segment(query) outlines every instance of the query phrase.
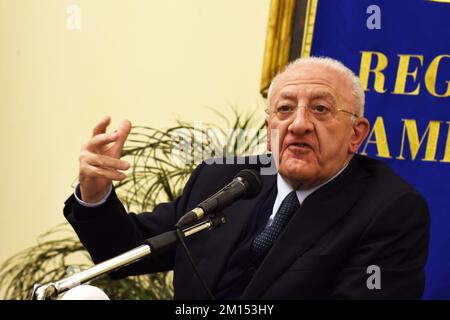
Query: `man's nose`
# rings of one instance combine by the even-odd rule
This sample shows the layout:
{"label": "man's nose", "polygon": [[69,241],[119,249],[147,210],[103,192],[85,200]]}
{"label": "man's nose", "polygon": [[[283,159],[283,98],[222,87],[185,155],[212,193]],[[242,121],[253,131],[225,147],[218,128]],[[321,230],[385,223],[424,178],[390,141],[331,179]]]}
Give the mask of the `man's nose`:
{"label": "man's nose", "polygon": [[291,122],[288,128],[288,130],[295,134],[299,134],[299,135],[303,134],[309,130],[313,130],[313,125],[310,118],[307,107],[305,106],[298,106],[298,107],[292,118]]}

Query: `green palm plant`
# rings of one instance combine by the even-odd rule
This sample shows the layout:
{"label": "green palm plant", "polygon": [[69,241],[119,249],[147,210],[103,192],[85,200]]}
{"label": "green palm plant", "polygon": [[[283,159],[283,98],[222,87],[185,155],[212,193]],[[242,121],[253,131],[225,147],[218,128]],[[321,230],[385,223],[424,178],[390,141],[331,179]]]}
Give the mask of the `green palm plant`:
{"label": "green palm plant", "polygon": [[[231,122],[219,114],[225,121],[225,128],[210,124],[197,125],[177,120],[176,125],[166,130],[161,130],[149,127],[134,126],[123,151],[123,156],[131,161],[132,165],[131,173],[122,182],[115,184],[116,192],[128,211],[150,211],[159,202],[173,200],[181,194],[183,187],[192,171],[205,154],[203,150],[211,150],[206,156],[223,156],[241,154],[254,154],[260,152],[265,140],[265,134],[260,134],[265,124],[260,124],[255,128],[253,113],[242,115],[234,109],[234,118]],[[0,290],[6,299],[28,299],[35,283],[47,283],[67,277],[71,272],[88,268],[92,265],[89,255],[67,223],[53,228],[38,238],[36,245],[11,257],[0,266]],[[115,282],[105,275],[93,280],[89,283],[100,288],[112,299],[169,299],[173,298],[172,272],[130,277]],[[77,260],[77,265],[73,266],[72,260]],[[180,149],[180,144],[187,148]]]}

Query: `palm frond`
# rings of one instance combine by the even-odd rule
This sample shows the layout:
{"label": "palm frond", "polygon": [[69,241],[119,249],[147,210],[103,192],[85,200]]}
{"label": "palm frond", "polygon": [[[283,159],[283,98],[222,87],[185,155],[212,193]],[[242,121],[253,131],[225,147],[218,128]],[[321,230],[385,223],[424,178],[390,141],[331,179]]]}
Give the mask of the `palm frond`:
{"label": "palm frond", "polygon": [[[255,126],[252,113],[242,115],[234,108],[234,119],[229,119],[214,110],[225,122],[225,126],[219,126],[207,123],[200,127],[177,119],[176,126],[164,130],[143,126],[134,126],[121,155],[132,163],[131,173],[122,181],[115,184],[116,192],[128,211],[142,212],[151,211],[158,202],[172,201],[181,195],[185,183],[198,163],[204,159],[205,154],[222,157],[244,152],[254,152],[265,140],[265,135],[253,135],[248,139],[244,139],[245,130],[261,131],[265,124]],[[39,283],[47,283],[67,277],[73,267],[72,260],[85,261],[76,265],[76,269],[82,270],[92,266],[89,255],[66,222],[53,228],[37,239],[37,244],[11,257],[0,266],[0,286],[6,299],[28,299],[33,285]],[[172,272],[125,278],[116,282],[105,276],[94,280],[90,283],[100,288],[112,299],[169,299],[173,297]],[[185,141],[190,149],[184,153],[176,153],[180,146],[180,141]],[[228,133],[235,132],[234,136]]]}

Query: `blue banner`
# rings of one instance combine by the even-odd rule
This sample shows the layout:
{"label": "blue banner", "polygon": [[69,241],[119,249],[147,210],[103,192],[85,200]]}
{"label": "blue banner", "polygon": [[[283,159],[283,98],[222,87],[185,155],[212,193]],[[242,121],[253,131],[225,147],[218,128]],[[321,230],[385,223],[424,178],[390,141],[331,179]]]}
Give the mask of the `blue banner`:
{"label": "blue banner", "polygon": [[450,1],[406,0],[398,1],[318,0],[312,40],[311,55],[333,57],[341,61],[359,75],[366,93],[366,116],[371,124],[371,133],[359,152],[386,161],[394,170],[423,194],[429,204],[431,216],[431,233],[429,257],[426,268],[426,287],[423,299],[450,299],[450,86]]}

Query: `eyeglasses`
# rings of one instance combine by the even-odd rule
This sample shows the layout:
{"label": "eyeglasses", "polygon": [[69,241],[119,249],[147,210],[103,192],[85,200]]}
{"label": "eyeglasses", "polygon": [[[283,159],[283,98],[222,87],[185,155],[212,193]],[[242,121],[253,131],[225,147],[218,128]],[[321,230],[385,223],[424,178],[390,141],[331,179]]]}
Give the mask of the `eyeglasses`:
{"label": "eyeglasses", "polygon": [[[310,116],[309,119],[315,119],[319,121],[328,121],[333,119],[337,117],[338,112],[343,112],[348,114],[355,118],[360,118],[357,114],[347,110],[346,109],[330,107],[323,104],[319,104],[317,105],[309,105],[304,107],[307,115]],[[287,105],[281,105],[277,107],[273,113],[281,120],[286,120],[292,117],[298,110],[299,106]],[[269,109],[266,109],[266,113],[269,114]]]}

